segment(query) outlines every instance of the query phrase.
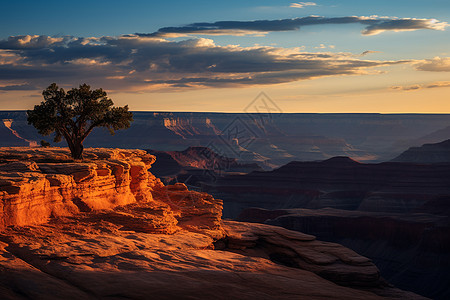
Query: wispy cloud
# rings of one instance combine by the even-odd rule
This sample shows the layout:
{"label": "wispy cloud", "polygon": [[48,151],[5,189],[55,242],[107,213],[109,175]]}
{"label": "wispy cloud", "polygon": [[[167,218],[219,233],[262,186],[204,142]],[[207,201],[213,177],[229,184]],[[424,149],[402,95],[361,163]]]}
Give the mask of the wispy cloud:
{"label": "wispy cloud", "polygon": [[24,90],[35,90],[38,88],[34,86],[26,83],[23,84],[16,84],[10,85],[0,86],[0,92],[3,91],[7,91]]}
{"label": "wispy cloud", "polygon": [[328,48],[333,49],[335,48],[335,45],[330,45],[320,44],[320,45],[313,48],[318,49],[324,49]]}
{"label": "wispy cloud", "polygon": [[413,31],[421,29],[443,30],[450,25],[445,22],[441,22],[435,19],[428,19],[406,18],[397,18],[391,19],[387,18],[383,18],[378,20],[380,22],[374,22],[365,28],[362,32],[363,35],[375,35],[387,31],[392,31],[396,32],[403,31]]}
{"label": "wispy cloud", "polygon": [[297,8],[303,8],[307,6],[314,6],[318,5],[314,2],[297,2],[295,3],[291,3],[290,7]]}
{"label": "wispy cloud", "polygon": [[306,52],[301,48],[288,48],[261,46],[246,47],[234,46],[218,46],[212,40],[201,38],[173,41],[160,38],[130,35],[115,37],[106,36],[85,38],[71,37],[56,38],[43,36],[14,36],[0,42],[0,83],[7,89],[30,89],[33,85],[42,88],[54,81],[64,85],[72,86],[84,82],[89,82],[111,90],[132,91],[145,91],[171,89],[240,86],[283,83],[327,76],[354,75],[370,73],[372,68],[403,63],[408,61],[381,61],[360,59],[349,53]]}
{"label": "wispy cloud", "polygon": [[435,57],[435,58],[427,60],[420,62],[416,65],[416,69],[421,71],[442,72],[450,72],[450,57]]}
{"label": "wispy cloud", "polygon": [[439,81],[437,82],[425,84],[417,84],[405,86],[395,86],[391,87],[391,89],[409,91],[413,91],[417,90],[435,88],[446,87],[450,87],[450,81]]}
{"label": "wispy cloud", "polygon": [[372,53],[380,53],[380,51],[377,51],[367,50],[363,52],[360,54],[360,56],[364,56]]}
{"label": "wispy cloud", "polygon": [[433,19],[400,18],[392,17],[384,17],[372,16],[368,17],[362,16],[334,17],[307,16],[309,17],[288,19],[272,20],[240,21],[221,21],[210,23],[194,23],[183,26],[175,27],[164,27],[153,33],[136,33],[141,36],[156,37],[175,37],[191,35],[263,35],[269,32],[294,31],[298,30],[302,27],[306,26],[330,24],[349,24],[358,23],[365,26],[362,32],[363,35],[375,35],[387,31],[412,31],[421,29],[438,30],[444,30],[449,24]]}

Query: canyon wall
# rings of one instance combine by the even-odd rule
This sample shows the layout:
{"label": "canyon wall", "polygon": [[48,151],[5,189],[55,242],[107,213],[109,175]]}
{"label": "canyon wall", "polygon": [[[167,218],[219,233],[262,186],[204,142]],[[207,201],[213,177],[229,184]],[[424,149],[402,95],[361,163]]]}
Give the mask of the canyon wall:
{"label": "canyon wall", "polygon": [[207,298],[224,299],[248,297],[262,299],[320,299],[333,297],[339,299],[372,299],[393,298],[424,299],[417,295],[394,288],[381,277],[378,269],[370,260],[338,244],[319,241],[313,236],[291,231],[275,226],[227,221],[221,221],[223,202],[206,193],[190,191],[181,183],[165,186],[148,171],[156,157],[140,150],[102,149],[86,149],[84,161],[72,161],[66,148],[0,148],[0,293],[4,299],[93,299],[104,298],[147,299],[151,297],[162,299],[187,298],[192,299]]}
{"label": "canyon wall", "polygon": [[213,184],[204,186],[205,190],[224,200],[224,216],[236,218],[240,213],[239,220],[249,222],[263,222],[314,235],[323,240],[339,243],[373,260],[380,269],[382,276],[397,286],[436,299],[448,299],[450,295],[448,271],[450,267],[450,238],[450,163],[437,163],[431,164],[394,162],[375,164],[363,164],[344,157],[337,157],[323,162],[293,162],[273,171],[267,172],[255,172],[245,175],[230,175],[219,179]]}
{"label": "canyon wall", "polygon": [[338,209],[393,213],[406,213],[425,208],[428,203],[444,197],[450,198],[450,163],[437,164],[397,163],[392,162],[375,164],[366,164],[355,161],[347,157],[337,157],[319,162],[292,162],[275,170],[267,172],[254,172],[244,175],[231,175],[220,178],[213,184],[203,186],[204,190],[224,200],[224,217],[236,218],[243,209],[250,207],[258,207],[266,209],[277,209],[304,208],[315,209],[329,207]]}
{"label": "canyon wall", "polygon": [[268,210],[257,208],[250,208],[243,211],[238,220],[246,222],[258,222],[273,225],[281,226],[287,229],[314,235],[321,240],[342,244],[360,254],[370,258],[380,270],[382,276],[391,283],[400,288],[410,290],[433,299],[449,299],[450,291],[448,284],[450,276],[448,271],[450,267],[450,220],[448,213],[444,210],[434,214],[419,212],[414,212],[406,214],[378,212],[351,211],[330,208],[314,209],[300,209]]}

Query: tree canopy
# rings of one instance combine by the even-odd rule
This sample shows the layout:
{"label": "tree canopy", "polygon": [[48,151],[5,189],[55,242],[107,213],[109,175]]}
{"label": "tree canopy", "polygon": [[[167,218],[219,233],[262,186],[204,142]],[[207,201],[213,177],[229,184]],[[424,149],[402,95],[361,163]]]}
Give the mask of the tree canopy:
{"label": "tree canopy", "polygon": [[49,135],[55,132],[54,142],[60,142],[63,137],[66,141],[74,159],[82,159],[83,146],[83,142],[95,127],[106,127],[112,135],[119,129],[129,128],[133,118],[132,113],[128,111],[128,106],[120,107],[114,107],[113,101],[107,97],[107,93],[101,89],[91,90],[89,85],[83,84],[66,92],[54,83],[42,92],[44,100],[40,105],[35,105],[34,110],[27,110],[27,117],[28,123],[34,126],[41,135]]}

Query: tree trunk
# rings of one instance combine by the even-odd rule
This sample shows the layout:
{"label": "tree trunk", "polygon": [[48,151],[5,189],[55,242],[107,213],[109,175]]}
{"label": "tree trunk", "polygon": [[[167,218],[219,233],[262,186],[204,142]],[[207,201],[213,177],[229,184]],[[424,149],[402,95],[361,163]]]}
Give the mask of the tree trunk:
{"label": "tree trunk", "polygon": [[75,142],[74,144],[74,148],[75,149],[71,150],[72,158],[75,159],[83,159],[83,152],[84,148],[82,142]]}
{"label": "tree trunk", "polygon": [[83,159],[82,153],[84,148],[82,142],[76,140],[74,141],[70,139],[66,138],[67,143],[71,152],[71,155],[73,159]]}

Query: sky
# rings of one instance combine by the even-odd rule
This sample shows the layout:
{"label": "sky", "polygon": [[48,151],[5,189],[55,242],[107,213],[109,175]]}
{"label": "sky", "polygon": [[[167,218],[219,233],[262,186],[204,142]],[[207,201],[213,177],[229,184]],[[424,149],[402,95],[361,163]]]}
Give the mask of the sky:
{"label": "sky", "polygon": [[17,110],[30,109],[42,100],[42,90],[54,82],[66,90],[87,82],[92,88],[103,88],[116,105],[128,105],[133,111],[192,111],[237,112],[259,111],[257,103],[263,94],[269,104],[280,112],[329,113],[450,113],[450,0],[389,0],[365,1],[349,0],[285,1],[281,0],[221,1],[134,1],[18,1],[3,1],[0,13],[0,110]]}

